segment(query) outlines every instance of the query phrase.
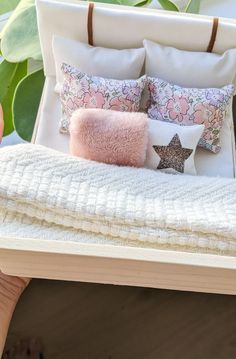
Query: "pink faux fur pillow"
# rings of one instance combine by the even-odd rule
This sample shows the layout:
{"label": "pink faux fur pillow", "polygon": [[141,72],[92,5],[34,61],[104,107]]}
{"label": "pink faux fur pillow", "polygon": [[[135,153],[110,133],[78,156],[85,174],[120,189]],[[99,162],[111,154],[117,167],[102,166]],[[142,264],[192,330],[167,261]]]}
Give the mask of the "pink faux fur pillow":
{"label": "pink faux fur pillow", "polygon": [[122,112],[110,110],[98,109],[79,109],[72,115],[70,123],[70,154],[87,159],[110,164],[122,165],[139,167],[143,166],[145,161],[148,138],[148,119],[146,114],[133,112]]}

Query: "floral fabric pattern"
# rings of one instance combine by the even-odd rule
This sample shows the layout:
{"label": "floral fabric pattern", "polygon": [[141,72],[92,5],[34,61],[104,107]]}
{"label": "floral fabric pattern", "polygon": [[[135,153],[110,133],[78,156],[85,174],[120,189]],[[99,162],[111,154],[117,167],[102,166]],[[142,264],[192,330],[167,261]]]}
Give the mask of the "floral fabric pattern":
{"label": "floral fabric pattern", "polygon": [[90,76],[71,66],[66,64],[62,64],[62,71],[64,75],[64,80],[60,95],[63,115],[61,121],[60,128],[60,132],[65,133],[69,133],[69,127],[70,119],[74,111],[80,108],[95,108],[117,110],[115,111],[138,112],[140,109],[140,104],[142,93],[146,83],[146,75],[136,80],[123,80],[107,79],[99,77]]}
{"label": "floral fabric pattern", "polygon": [[215,153],[220,152],[220,133],[228,108],[229,104],[234,92],[234,86],[230,85],[219,88],[200,89],[194,88],[183,88],[179,86],[171,84],[163,80],[156,78],[148,78],[148,85],[151,99],[151,103],[148,112],[149,118],[175,123],[181,125],[186,125],[203,124],[205,129],[198,145]]}

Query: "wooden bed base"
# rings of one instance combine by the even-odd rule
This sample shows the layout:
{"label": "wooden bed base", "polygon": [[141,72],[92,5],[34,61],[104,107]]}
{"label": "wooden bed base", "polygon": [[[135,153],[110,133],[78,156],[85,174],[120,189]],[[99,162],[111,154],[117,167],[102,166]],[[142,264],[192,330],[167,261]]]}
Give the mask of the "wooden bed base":
{"label": "wooden bed base", "polygon": [[2,239],[0,241],[0,267],[5,274],[37,278],[76,281],[158,288],[189,291],[228,294],[236,294],[236,258],[209,254],[201,254],[172,251],[167,251],[139,248],[111,246],[106,245],[82,244],[68,242],[28,239]]}

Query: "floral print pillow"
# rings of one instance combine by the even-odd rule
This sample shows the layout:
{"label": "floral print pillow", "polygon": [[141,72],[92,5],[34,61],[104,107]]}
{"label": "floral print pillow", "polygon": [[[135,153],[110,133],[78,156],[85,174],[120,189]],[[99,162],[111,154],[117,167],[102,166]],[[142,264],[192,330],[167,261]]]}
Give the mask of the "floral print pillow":
{"label": "floral print pillow", "polygon": [[156,78],[148,78],[148,85],[150,93],[150,106],[148,110],[148,114],[150,118],[174,123],[182,125],[190,125],[203,124],[205,129],[199,142],[198,146],[202,147],[215,153],[220,152],[220,132],[232,97],[234,92],[234,86],[230,85],[219,88],[198,89],[196,88],[183,88],[179,86],[171,84],[163,80]]}
{"label": "floral print pillow", "polygon": [[60,127],[60,132],[65,133],[69,133],[69,127],[70,119],[74,111],[80,108],[96,108],[130,112],[138,112],[140,109],[141,96],[146,83],[146,75],[136,80],[122,80],[108,79],[100,77],[90,76],[82,72],[78,69],[66,64],[62,64],[62,71],[64,75],[64,80],[60,94],[62,109],[62,117]]}

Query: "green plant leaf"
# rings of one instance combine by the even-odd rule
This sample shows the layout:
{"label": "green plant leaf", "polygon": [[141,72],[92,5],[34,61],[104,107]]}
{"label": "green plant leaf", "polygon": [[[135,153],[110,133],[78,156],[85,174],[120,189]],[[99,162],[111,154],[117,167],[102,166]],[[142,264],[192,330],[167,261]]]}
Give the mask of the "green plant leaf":
{"label": "green plant leaf", "polygon": [[[107,4],[123,5],[132,6],[143,6],[148,4],[152,2],[152,0],[94,0],[94,2],[99,2]],[[157,0],[160,2],[169,3],[169,7],[170,6],[172,5],[172,9],[168,8],[167,10],[172,10],[179,11],[176,5],[174,5],[171,1],[167,0]]]}
{"label": "green plant leaf", "polygon": [[179,12],[179,9],[172,1],[168,0],[158,0],[163,9],[172,11],[176,11]]}
{"label": "green plant leaf", "polygon": [[13,102],[13,118],[15,129],[19,136],[23,139],[30,142],[32,137],[33,132],[39,106],[43,88],[45,78],[42,68],[41,70],[34,72],[22,79],[22,80],[18,85],[16,89],[15,96]]}
{"label": "green plant leaf", "polygon": [[12,111],[12,104],[15,91],[16,87],[19,82],[27,73],[27,61],[21,63],[13,64],[8,62],[4,60],[0,65],[0,102],[2,105],[4,116],[4,137],[14,131]]}
{"label": "green plant leaf", "polygon": [[93,2],[98,2],[111,4],[122,5],[133,6],[137,6],[144,5],[150,1],[148,0],[96,0]]}
{"label": "green plant leaf", "polygon": [[189,0],[189,1],[185,10],[185,12],[190,13],[199,13],[200,9],[200,4],[201,0]]}
{"label": "green plant leaf", "polygon": [[153,0],[146,0],[142,1],[135,5],[137,7],[141,7],[146,5],[146,6],[150,4],[152,1]]}
{"label": "green plant leaf", "polygon": [[2,15],[3,14],[11,11],[14,10],[20,1],[21,0],[1,0],[0,3],[0,15]]}
{"label": "green plant leaf", "polygon": [[1,39],[1,48],[2,54],[5,59],[10,62],[21,62],[27,59],[31,58],[35,60],[41,60],[42,58],[39,40],[36,13],[35,0],[21,0],[21,1],[9,19],[2,32]]}

